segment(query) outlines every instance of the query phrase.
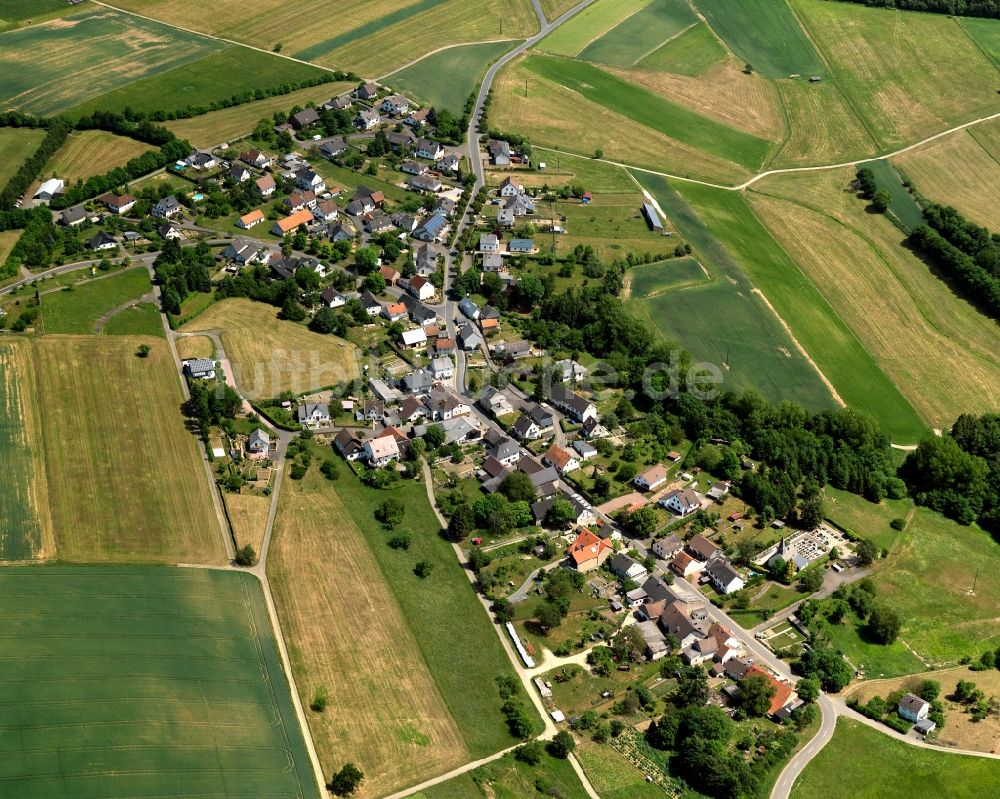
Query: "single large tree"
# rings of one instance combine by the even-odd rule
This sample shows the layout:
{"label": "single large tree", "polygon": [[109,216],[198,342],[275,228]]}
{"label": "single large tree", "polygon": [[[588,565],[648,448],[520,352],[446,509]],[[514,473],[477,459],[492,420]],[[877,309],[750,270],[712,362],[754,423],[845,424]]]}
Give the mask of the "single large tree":
{"label": "single large tree", "polygon": [[338,796],[349,796],[355,793],[364,779],[364,773],[353,763],[347,763],[337,772],[332,777],[328,786],[329,790]]}

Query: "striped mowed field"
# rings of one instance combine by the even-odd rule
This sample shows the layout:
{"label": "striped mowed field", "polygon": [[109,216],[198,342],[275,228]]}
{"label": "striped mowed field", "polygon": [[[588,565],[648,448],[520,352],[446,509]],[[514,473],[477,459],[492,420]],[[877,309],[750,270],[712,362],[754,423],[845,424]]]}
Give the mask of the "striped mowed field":
{"label": "striped mowed field", "polygon": [[0,780],[3,795],[23,799],[98,799],[111,796],[188,797],[316,799],[318,788],[298,724],[257,579],[248,573],[163,567],[101,566],[17,566],[0,569],[0,614],[3,624],[4,667],[0,676]]}
{"label": "striped mowed field", "polygon": [[[225,557],[222,535],[197,449],[196,440],[183,424],[181,383],[164,340],[147,337],[50,335],[31,341],[31,366],[37,386],[31,403],[39,412],[41,432],[32,437],[31,445],[44,459],[51,520],[58,557],[63,561],[92,562],[221,563]],[[146,359],[134,355],[140,342],[152,347]]]}

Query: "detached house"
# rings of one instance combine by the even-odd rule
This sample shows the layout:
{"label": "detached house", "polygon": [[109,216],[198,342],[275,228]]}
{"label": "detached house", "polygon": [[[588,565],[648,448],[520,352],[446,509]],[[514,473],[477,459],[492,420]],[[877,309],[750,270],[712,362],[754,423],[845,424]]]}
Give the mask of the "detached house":
{"label": "detached house", "polygon": [[417,157],[429,160],[436,161],[445,155],[445,149],[441,143],[421,137],[414,143],[414,153]]}
{"label": "detached house", "polygon": [[667,472],[666,467],[661,464],[656,464],[635,477],[633,481],[634,485],[641,491],[645,492],[654,491],[661,486],[667,481]]}
{"label": "detached house", "polygon": [[381,110],[385,113],[397,115],[406,114],[411,106],[411,100],[400,94],[393,94],[384,98],[380,106]]}
{"label": "detached house", "polygon": [[325,180],[318,174],[310,168],[305,168],[296,173],[295,181],[297,186],[301,189],[307,191],[311,191],[315,193],[323,192],[326,187]]}
{"label": "detached house", "polygon": [[98,198],[98,202],[101,202],[112,213],[119,215],[126,214],[137,202],[136,198],[130,195],[117,195],[108,193]]}
{"label": "detached house", "polygon": [[262,176],[255,181],[255,188],[258,194],[263,198],[268,198],[276,191],[276,184],[274,178],[270,174]]}
{"label": "detached house", "polygon": [[377,438],[372,439],[364,443],[364,456],[371,466],[378,468],[385,466],[394,461],[399,460],[400,456],[399,446],[395,437],[391,435],[384,435]]}
{"label": "detached house", "polygon": [[729,594],[740,590],[745,586],[745,582],[739,574],[732,566],[729,562],[723,559],[719,559],[709,565],[706,572],[715,588],[722,594]]}
{"label": "detached house", "polygon": [[252,460],[265,459],[269,457],[270,449],[270,439],[268,434],[261,428],[257,428],[249,435],[246,445],[246,449],[249,456]]}
{"label": "detached house", "polygon": [[297,130],[302,130],[315,123],[319,120],[319,116],[317,112],[314,108],[307,108],[292,115],[289,119],[290,124]]}
{"label": "detached house", "polygon": [[489,140],[487,145],[490,161],[494,166],[510,166],[511,162],[511,152],[508,142],[504,140]]}
{"label": "detached house", "polygon": [[272,165],[272,159],[264,153],[257,149],[253,149],[246,152],[240,153],[239,160],[258,169],[264,169]]}
{"label": "detached house", "polygon": [[504,179],[499,188],[499,196],[504,197],[513,197],[523,192],[523,189],[519,179],[513,175]]}
{"label": "detached house", "polygon": [[151,213],[154,217],[167,219],[182,211],[182,206],[175,196],[171,195],[170,196],[160,199],[153,208]]}
{"label": "detached house", "polygon": [[691,489],[682,489],[669,492],[666,496],[660,499],[658,503],[666,509],[680,516],[686,516],[697,511],[701,508],[701,504],[699,495]]}
{"label": "detached house", "polygon": [[434,297],[436,291],[433,285],[425,278],[418,275],[410,279],[407,290],[421,301],[428,300]]}
{"label": "detached house", "polygon": [[644,565],[625,553],[618,553],[612,559],[610,565],[611,571],[619,577],[623,579],[628,579],[638,582],[645,580],[648,575],[648,571]]}
{"label": "detached house", "polygon": [[361,130],[370,130],[376,127],[380,124],[381,118],[379,114],[375,111],[367,109],[360,109],[353,121],[355,126]]}
{"label": "detached house", "polygon": [[328,404],[324,403],[300,403],[296,411],[296,417],[298,422],[303,425],[311,427],[330,423],[331,417]]}
{"label": "detached house", "polygon": [[589,530],[583,529],[574,541],[566,550],[567,555],[572,565],[580,572],[589,572],[598,568],[611,556],[613,548],[610,542],[600,538]]}
{"label": "detached house", "polygon": [[574,453],[561,447],[553,443],[543,456],[543,462],[557,469],[560,474],[564,474],[577,469],[580,467],[580,462]]}

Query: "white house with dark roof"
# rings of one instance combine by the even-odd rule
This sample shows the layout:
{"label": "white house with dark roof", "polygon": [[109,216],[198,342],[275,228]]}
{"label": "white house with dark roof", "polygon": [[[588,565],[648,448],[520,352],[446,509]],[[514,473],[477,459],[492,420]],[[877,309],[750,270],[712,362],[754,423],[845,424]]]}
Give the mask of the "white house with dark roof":
{"label": "white house with dark roof", "polygon": [[701,501],[699,495],[691,489],[688,488],[672,491],[658,501],[661,506],[679,516],[686,516],[700,510],[701,506]]}
{"label": "white house with dark roof", "polygon": [[722,594],[729,594],[742,589],[745,585],[744,580],[728,561],[720,558],[709,565],[706,571],[714,587]]}
{"label": "white house with dark roof", "polygon": [[329,424],[331,420],[329,405],[325,403],[300,403],[296,410],[296,417],[298,422],[303,425],[310,427],[319,426],[325,424]]}

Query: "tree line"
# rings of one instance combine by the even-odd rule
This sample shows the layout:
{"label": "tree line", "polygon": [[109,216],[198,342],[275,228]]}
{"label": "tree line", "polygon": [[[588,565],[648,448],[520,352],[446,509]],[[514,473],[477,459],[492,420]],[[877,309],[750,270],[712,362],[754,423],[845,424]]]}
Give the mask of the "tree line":
{"label": "tree line", "polygon": [[[54,154],[64,143],[72,128],[65,120],[57,119],[46,125],[38,125],[34,127],[46,127],[46,133],[37,150],[23,162],[0,193],[0,210],[12,210],[15,203],[28,189]],[[0,120],[8,119],[10,115],[4,115]]]}
{"label": "tree line", "polygon": [[890,8],[952,15],[994,18],[1000,18],[1000,0],[840,0],[871,7]]}

